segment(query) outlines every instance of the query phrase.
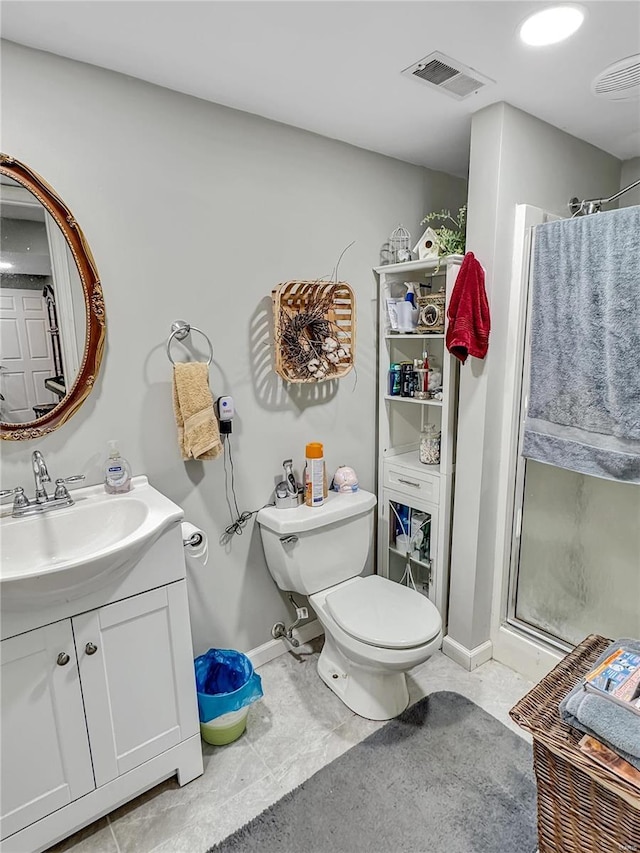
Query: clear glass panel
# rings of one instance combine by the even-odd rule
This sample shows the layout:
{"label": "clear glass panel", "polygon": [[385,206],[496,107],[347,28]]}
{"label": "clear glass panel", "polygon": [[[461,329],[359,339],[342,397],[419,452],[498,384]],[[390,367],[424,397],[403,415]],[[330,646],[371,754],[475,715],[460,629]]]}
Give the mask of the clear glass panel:
{"label": "clear glass panel", "polygon": [[640,487],[583,475],[527,460],[516,607],[516,617],[572,644],[576,644],[591,632],[610,637],[640,637]]}

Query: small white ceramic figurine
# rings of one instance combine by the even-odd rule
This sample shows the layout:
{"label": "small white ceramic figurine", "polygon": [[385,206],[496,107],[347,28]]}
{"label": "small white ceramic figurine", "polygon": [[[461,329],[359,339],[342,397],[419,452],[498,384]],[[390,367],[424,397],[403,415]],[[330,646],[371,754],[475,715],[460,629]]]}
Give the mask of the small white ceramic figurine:
{"label": "small white ceramic figurine", "polygon": [[333,489],[338,492],[343,493],[353,492],[357,491],[359,487],[356,472],[351,467],[345,466],[340,466],[336,471],[333,480]]}

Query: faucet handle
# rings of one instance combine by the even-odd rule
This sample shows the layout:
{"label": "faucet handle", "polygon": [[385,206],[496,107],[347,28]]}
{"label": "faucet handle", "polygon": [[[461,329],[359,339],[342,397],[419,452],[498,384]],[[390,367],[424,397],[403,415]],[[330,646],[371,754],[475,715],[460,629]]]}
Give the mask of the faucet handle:
{"label": "faucet handle", "polygon": [[72,475],[66,478],[59,478],[55,480],[55,485],[56,487],[54,495],[54,499],[62,499],[69,498],[70,496],[65,484],[79,482],[85,479],[85,475]]}
{"label": "faucet handle", "polygon": [[25,490],[21,487],[11,488],[13,489],[0,490],[0,498],[8,497]]}
{"label": "faucet handle", "polygon": [[13,495],[14,497],[13,507],[14,509],[26,507],[28,504],[28,500],[25,495],[23,487],[16,487],[16,488],[0,491],[0,499],[6,497]]}

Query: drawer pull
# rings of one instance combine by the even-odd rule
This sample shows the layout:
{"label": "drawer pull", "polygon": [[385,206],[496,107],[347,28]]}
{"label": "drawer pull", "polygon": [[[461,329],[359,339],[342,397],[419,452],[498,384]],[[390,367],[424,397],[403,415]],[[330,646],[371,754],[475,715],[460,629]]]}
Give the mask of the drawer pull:
{"label": "drawer pull", "polygon": [[63,666],[69,663],[71,657],[65,652],[60,652],[57,657],[56,661],[59,666]]}
{"label": "drawer pull", "polygon": [[97,651],[97,647],[94,643],[90,642],[88,643],[87,643],[85,647],[85,651],[87,655],[92,655],[96,653]]}
{"label": "drawer pull", "polygon": [[415,483],[417,482],[407,480],[402,478],[398,478],[398,482],[417,488],[420,488],[421,483]]}

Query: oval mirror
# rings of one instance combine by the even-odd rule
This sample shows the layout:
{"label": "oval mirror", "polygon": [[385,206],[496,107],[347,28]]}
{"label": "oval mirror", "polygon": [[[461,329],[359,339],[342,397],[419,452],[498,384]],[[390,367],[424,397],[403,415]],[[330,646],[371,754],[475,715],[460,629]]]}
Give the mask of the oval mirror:
{"label": "oval mirror", "polygon": [[91,251],[78,224],[64,202],[44,180],[27,166],[14,158],[0,153],[0,437],[15,440],[38,438],[56,429],[76,412],[91,391],[98,374],[104,347],[106,327],[103,293]]}

